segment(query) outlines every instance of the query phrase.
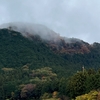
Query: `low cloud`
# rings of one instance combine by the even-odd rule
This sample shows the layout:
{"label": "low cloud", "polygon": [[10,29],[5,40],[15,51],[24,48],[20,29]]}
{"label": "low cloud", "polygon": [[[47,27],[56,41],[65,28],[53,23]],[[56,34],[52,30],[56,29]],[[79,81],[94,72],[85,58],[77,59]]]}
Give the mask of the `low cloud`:
{"label": "low cloud", "polygon": [[25,22],[42,24],[46,26],[63,36],[69,37],[73,37],[82,39],[89,42],[90,43],[96,42],[100,42],[99,36],[100,38],[100,24],[99,26],[100,20],[100,9],[99,4],[100,6],[100,1],[98,0],[94,1],[94,0],[57,0],[56,1],[52,0],[16,0],[18,1],[10,0],[1,0],[0,3],[0,24],[11,22]]}

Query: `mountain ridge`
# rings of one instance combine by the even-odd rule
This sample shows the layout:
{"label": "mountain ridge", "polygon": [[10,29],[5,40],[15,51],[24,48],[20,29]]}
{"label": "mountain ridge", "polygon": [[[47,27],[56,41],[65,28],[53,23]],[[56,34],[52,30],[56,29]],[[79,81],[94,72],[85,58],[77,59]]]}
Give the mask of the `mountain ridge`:
{"label": "mountain ridge", "polygon": [[[89,44],[83,41],[80,42],[78,41],[71,43],[65,43],[62,38],[60,39],[59,43],[52,41],[43,40],[39,35],[32,35],[28,33],[29,38],[28,38],[24,36],[19,32],[15,31],[11,29],[3,28],[5,29],[0,29],[0,68],[10,67],[17,68],[27,65],[28,65],[30,69],[35,69],[43,67],[49,67],[53,68],[53,71],[57,73],[60,76],[68,76],[79,70],[82,70],[82,66],[85,66],[85,68],[94,68],[96,69],[100,67],[100,45],[99,43],[95,43],[92,45]],[[85,49],[82,48],[84,47]],[[75,51],[72,51],[73,50]]]}
{"label": "mountain ridge", "polygon": [[18,31],[19,32],[24,36],[31,39],[31,40],[37,37],[35,36],[37,36],[39,41],[40,38],[41,41],[45,41],[45,42],[51,49],[52,50],[57,53],[86,53],[90,52],[91,45],[90,45],[82,40],[74,38],[69,38],[60,36],[59,34],[44,26],[39,24],[35,24],[23,23],[10,23],[2,25],[1,24],[1,28],[6,28],[10,30]]}

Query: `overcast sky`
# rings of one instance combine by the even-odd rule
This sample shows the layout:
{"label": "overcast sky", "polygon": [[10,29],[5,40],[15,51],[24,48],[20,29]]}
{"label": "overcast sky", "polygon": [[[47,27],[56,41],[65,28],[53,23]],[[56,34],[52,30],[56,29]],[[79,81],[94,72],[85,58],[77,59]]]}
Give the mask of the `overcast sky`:
{"label": "overcast sky", "polygon": [[42,24],[53,30],[58,33],[62,36],[70,37],[79,38],[90,43],[96,42],[100,42],[100,0],[0,0],[0,24],[11,22],[29,22],[33,23]]}

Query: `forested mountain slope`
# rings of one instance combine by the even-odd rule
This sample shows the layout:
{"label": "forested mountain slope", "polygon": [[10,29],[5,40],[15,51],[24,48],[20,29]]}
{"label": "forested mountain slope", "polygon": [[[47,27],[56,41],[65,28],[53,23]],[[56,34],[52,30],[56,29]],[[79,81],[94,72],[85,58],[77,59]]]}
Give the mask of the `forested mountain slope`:
{"label": "forested mountain slope", "polygon": [[1,68],[6,67],[13,67],[13,68],[17,67],[21,67],[25,65],[27,65],[32,69],[34,69],[44,67],[52,67],[55,72],[60,73],[60,75],[65,75],[65,76],[82,69],[82,65],[83,66],[86,68],[99,68],[100,66],[100,45],[99,43],[95,43],[92,45],[89,44],[83,41],[74,41],[74,39],[71,39],[72,42],[72,40],[75,42],[67,43],[66,44],[65,40],[62,40],[62,38],[57,41],[56,42],[52,40],[53,41],[44,40],[38,35],[33,35],[27,34],[28,36],[28,38],[24,36],[22,36],[20,32],[18,32],[8,29],[1,29],[0,32],[0,66]]}
{"label": "forested mountain slope", "polygon": [[43,41],[39,40],[38,36],[35,36],[33,40],[31,40],[22,36],[21,33],[13,31],[11,31],[7,29],[1,29],[0,32],[0,68],[7,67],[15,68],[17,67],[21,67],[25,65],[27,65],[32,69],[34,69],[44,67],[52,67],[55,71],[60,72],[64,75],[63,73],[67,71],[68,73],[70,69],[70,67],[68,67],[73,65],[73,64],[71,65],[71,63],[67,61],[62,57],[56,54],[47,46],[46,45]]}
{"label": "forested mountain slope", "polygon": [[[12,99],[18,100],[16,99],[23,100],[44,100],[48,99],[49,100],[53,99],[56,100],[60,99],[63,100],[71,100],[71,98],[76,98],[76,100],[85,96],[81,94],[83,94],[88,93],[94,89],[97,93],[96,97],[100,95],[98,90],[100,87],[100,77],[99,79],[100,73],[99,69],[100,67],[100,45],[99,43],[95,43],[91,45],[90,44],[78,39],[71,38],[65,38],[57,35],[57,38],[55,42],[55,38],[47,40],[42,38],[39,34],[35,34],[25,33],[26,35],[23,34],[23,33],[12,30],[10,26],[10,28],[6,28],[0,29],[0,100],[6,100],[4,99],[14,100]],[[90,95],[85,95],[86,98],[92,96]],[[98,71],[95,70],[97,69]],[[73,75],[72,77],[70,76]]]}

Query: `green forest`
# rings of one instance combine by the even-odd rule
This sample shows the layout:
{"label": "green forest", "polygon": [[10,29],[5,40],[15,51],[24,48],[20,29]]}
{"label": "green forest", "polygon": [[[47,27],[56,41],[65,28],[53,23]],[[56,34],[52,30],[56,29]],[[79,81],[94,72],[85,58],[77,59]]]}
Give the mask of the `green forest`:
{"label": "green forest", "polygon": [[95,43],[91,45],[90,52],[84,54],[82,53],[68,54],[70,53],[57,53],[53,52],[51,48],[47,46],[46,42],[42,40],[39,36],[33,36],[29,39],[21,35],[21,33],[17,32],[7,29],[1,29],[0,32],[0,100],[100,100],[100,49],[100,45],[99,43]]}
{"label": "green forest", "polygon": [[86,70],[77,72],[68,78],[64,77],[59,78],[57,74],[52,71],[52,68],[48,67],[46,67],[38,69],[33,70],[31,69],[26,65],[19,69],[11,68],[3,68],[1,69],[0,80],[0,100],[99,100],[100,98],[100,70],[96,71],[93,69]]}

